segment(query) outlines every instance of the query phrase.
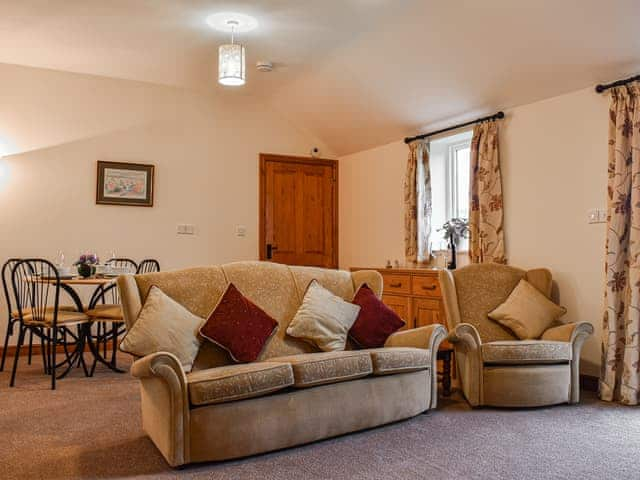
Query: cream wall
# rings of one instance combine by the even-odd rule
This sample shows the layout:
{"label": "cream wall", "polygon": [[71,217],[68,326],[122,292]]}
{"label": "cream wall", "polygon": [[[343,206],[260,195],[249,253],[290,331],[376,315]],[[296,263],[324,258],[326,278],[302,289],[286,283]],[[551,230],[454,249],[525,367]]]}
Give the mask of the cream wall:
{"label": "cream wall", "polygon": [[[546,266],[552,270],[557,284],[560,302],[568,308],[567,321],[586,320],[595,325],[596,335],[585,344],[583,372],[597,376],[600,360],[604,237],[605,224],[587,224],[587,209],[606,207],[608,99],[589,88],[509,110],[501,128],[501,158],[505,203],[505,231],[508,257],[511,264],[523,267]],[[402,140],[388,145],[340,158],[340,263],[342,267],[381,265],[388,259],[403,258],[402,185],[407,149]]]}
{"label": "cream wall", "polygon": [[[0,138],[12,154],[0,159],[0,258],[35,256],[54,257],[57,250],[64,250],[69,263],[82,250],[93,250],[104,256],[114,248],[118,255],[139,259],[148,256],[157,258],[164,269],[258,258],[258,152],[306,155],[316,145],[326,157],[332,155],[320,142],[289,124],[254,99],[230,91],[223,99],[150,84],[0,64]],[[96,160],[154,163],[156,167],[155,204],[152,208],[95,205]],[[195,224],[196,236],[176,235],[177,223]],[[235,236],[235,225],[246,225],[246,236],[242,239]],[[6,311],[2,298],[0,312]]]}

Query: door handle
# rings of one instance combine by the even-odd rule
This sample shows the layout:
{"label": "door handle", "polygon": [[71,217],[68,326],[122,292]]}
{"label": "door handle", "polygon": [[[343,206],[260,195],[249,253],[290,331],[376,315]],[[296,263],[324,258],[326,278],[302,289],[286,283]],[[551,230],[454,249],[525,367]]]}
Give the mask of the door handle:
{"label": "door handle", "polygon": [[435,290],[437,288],[436,285],[427,286],[423,285],[422,284],[422,289],[425,290]]}
{"label": "door handle", "polygon": [[269,243],[267,244],[266,245],[266,258],[268,259],[272,259],[274,249],[275,250],[277,250],[277,246]]}
{"label": "door handle", "polygon": [[396,282],[398,283],[391,283],[388,285],[392,288],[399,288],[403,285],[402,284],[401,282]]}

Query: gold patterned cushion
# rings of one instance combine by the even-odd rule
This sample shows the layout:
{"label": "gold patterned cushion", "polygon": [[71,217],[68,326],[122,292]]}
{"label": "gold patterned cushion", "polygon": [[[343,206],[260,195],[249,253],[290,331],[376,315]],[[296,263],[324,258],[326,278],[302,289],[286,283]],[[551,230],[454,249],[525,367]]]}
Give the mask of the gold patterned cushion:
{"label": "gold patterned cushion", "polygon": [[359,351],[334,351],[295,355],[270,359],[270,361],[290,363],[293,370],[295,387],[308,387],[333,383],[360,378],[371,374],[373,370],[371,358],[367,352]]}
{"label": "gold patterned cushion", "polygon": [[360,350],[370,354],[372,361],[373,375],[384,375],[409,372],[427,369],[430,367],[431,354],[430,350],[418,348],[402,347],[390,347],[386,348],[381,348],[365,350]]}
{"label": "gold patterned cushion", "polygon": [[225,366],[189,373],[187,379],[190,400],[193,405],[206,405],[241,400],[265,395],[290,386],[294,383],[292,368],[288,363],[264,362]]}
{"label": "gold patterned cushion", "polygon": [[566,313],[566,308],[556,305],[527,281],[522,279],[511,293],[505,302],[489,313],[488,317],[513,331],[521,340],[538,338],[559,318]]}
{"label": "gold patterned cushion", "polygon": [[198,336],[198,331],[204,320],[190,312],[177,302],[164,293],[160,288],[153,286],[150,290],[143,307],[136,321],[124,337],[120,345],[120,350],[140,357],[159,352],[166,352],[173,353],[178,359],[186,372],[189,372],[200,347],[201,340]]}
{"label": "gold patterned cushion", "polygon": [[320,285],[316,280],[312,280],[307,289],[300,307],[287,329],[287,335],[305,340],[314,344],[324,351],[341,351],[345,349],[348,333],[350,329],[356,320],[361,307],[350,303],[335,295]]}
{"label": "gold patterned cushion", "polygon": [[517,365],[532,364],[547,364],[568,363],[572,358],[572,347],[569,342],[528,340],[521,341],[499,341],[482,344],[482,356],[484,364],[493,364],[506,365],[513,364]]}

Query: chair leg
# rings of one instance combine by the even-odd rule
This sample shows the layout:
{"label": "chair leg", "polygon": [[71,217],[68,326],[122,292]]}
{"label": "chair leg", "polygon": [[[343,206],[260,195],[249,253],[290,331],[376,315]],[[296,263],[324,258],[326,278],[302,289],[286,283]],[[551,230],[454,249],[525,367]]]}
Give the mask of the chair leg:
{"label": "chair leg", "polygon": [[8,347],[9,338],[11,337],[12,325],[13,324],[9,323],[6,330],[4,343],[2,357],[0,365],[0,372],[5,370],[4,369],[6,359]]}
{"label": "chair leg", "polygon": [[10,387],[13,387],[15,384],[15,380],[17,369],[18,364],[18,360],[20,356],[20,352],[23,342],[24,342],[25,328],[23,325],[19,325],[20,330],[13,364],[13,366],[10,383]]}
{"label": "chair leg", "polygon": [[51,364],[50,369],[51,367],[51,387],[54,391],[56,387],[56,360],[57,346],[57,342],[58,332],[56,327],[52,329],[53,334],[52,357]]}
{"label": "chair leg", "polygon": [[28,355],[28,365],[31,365],[32,363],[33,342],[33,337],[34,337],[32,328],[31,330],[30,328],[29,338]]}
{"label": "chair leg", "polygon": [[112,323],[112,351],[111,366],[116,367],[117,342],[119,326],[117,323]]}

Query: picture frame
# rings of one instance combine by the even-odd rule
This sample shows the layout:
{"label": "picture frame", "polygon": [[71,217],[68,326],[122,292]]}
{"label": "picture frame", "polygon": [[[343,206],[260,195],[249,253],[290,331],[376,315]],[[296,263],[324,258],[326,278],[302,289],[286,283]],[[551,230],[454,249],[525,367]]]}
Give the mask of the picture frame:
{"label": "picture frame", "polygon": [[96,204],[152,207],[154,199],[154,165],[122,162],[97,161]]}

